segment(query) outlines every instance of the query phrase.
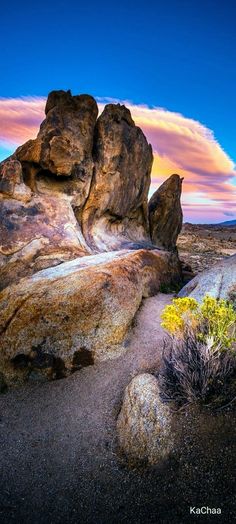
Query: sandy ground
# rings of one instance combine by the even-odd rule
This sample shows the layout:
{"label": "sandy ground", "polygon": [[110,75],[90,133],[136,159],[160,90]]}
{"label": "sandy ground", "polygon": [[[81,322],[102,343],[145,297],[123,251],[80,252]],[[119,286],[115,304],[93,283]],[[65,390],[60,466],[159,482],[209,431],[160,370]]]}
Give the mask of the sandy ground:
{"label": "sandy ground", "polygon": [[198,273],[213,266],[226,256],[230,256],[236,254],[236,227],[233,226],[229,227],[206,225],[184,224],[181,233],[178,238],[177,244],[181,260],[190,265],[194,273]]}
{"label": "sandy ground", "polygon": [[[231,414],[223,420],[221,415],[215,418],[210,434],[216,444],[212,447],[212,440],[209,435],[212,419],[205,424],[203,416],[201,436],[196,436],[199,420],[185,413],[177,417],[179,443],[176,448],[176,453],[164,464],[144,470],[130,469],[117,454],[115,424],[125,386],[138,371],[147,369],[157,363],[160,358],[163,334],[160,324],[160,313],[164,305],[170,301],[171,296],[160,294],[145,301],[138,314],[132,333],[130,346],[125,355],[115,360],[86,368],[65,379],[51,383],[29,384],[22,388],[9,391],[0,397],[1,474],[0,481],[0,523],[38,524],[59,523],[96,524],[117,523],[184,523],[195,522],[194,517],[189,515],[189,507],[203,505],[224,508],[221,516],[202,516],[195,521],[207,522],[215,518],[219,522],[233,522],[236,511],[234,496],[235,423]],[[219,432],[223,437],[218,439]]]}

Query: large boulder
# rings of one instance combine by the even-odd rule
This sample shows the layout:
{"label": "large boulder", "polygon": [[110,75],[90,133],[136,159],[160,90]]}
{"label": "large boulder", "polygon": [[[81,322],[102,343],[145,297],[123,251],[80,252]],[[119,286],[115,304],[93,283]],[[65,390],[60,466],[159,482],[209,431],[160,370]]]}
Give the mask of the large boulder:
{"label": "large boulder", "polygon": [[201,302],[206,294],[218,299],[229,299],[236,303],[236,254],[224,259],[210,269],[200,273],[181,289],[178,296],[181,297],[185,297],[189,296]]}
{"label": "large boulder", "polygon": [[178,235],[180,232],[182,227],[183,215],[180,201],[182,188],[182,179],[176,174],[174,174],[166,180],[156,191],[152,196],[149,202],[149,218],[151,238],[154,245],[161,248],[165,248],[170,250],[175,249]]}
{"label": "large boulder", "polygon": [[95,168],[90,191],[82,216],[82,229],[87,242],[91,248],[97,251],[106,251],[128,247],[133,243],[146,245],[150,243],[147,208],[148,204],[147,198],[150,184],[150,176],[153,158],[152,150],[140,128],[137,127],[132,119],[130,112],[125,106],[118,104],[108,104],[98,119],[95,130],[94,153]]}
{"label": "large boulder", "polygon": [[15,156],[22,164],[27,182],[34,191],[38,189],[41,193],[53,190],[66,193],[70,196],[74,208],[83,206],[89,192],[93,170],[93,161],[92,154],[94,135],[94,129],[98,113],[97,103],[92,96],[84,95],[72,96],[70,91],[54,91],[49,94],[45,110],[46,118],[42,123],[36,140],[30,140],[16,150]]}
{"label": "large boulder", "polygon": [[144,373],[135,377],[126,388],[123,403],[118,417],[117,426],[118,439],[119,445],[122,451],[131,462],[143,462],[151,464],[155,464],[167,457],[173,448],[173,440],[171,428],[171,414],[168,407],[161,402],[159,394],[158,381],[152,374]]}
{"label": "large boulder", "polygon": [[1,342],[0,369],[9,381],[18,377],[27,378],[34,369],[41,371],[51,378],[65,375],[84,365],[118,356],[125,348],[125,340],[131,323],[139,307],[143,297],[147,297],[157,293],[161,284],[167,284],[176,279],[178,272],[178,261],[175,254],[157,251],[140,250],[114,252],[80,258],[37,273],[30,277],[22,279],[18,284],[10,286],[0,293],[0,334]]}

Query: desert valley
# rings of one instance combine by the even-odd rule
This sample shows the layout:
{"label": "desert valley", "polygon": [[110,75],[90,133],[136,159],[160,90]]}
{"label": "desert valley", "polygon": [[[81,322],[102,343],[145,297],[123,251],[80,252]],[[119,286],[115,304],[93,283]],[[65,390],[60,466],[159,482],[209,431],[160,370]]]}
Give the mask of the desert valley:
{"label": "desert valley", "polygon": [[209,268],[216,263],[224,258],[235,254],[236,236],[236,223],[231,222],[217,225],[206,224],[198,225],[188,223],[184,224],[181,232],[178,238],[177,244],[181,260],[191,267],[192,271],[196,273]]}

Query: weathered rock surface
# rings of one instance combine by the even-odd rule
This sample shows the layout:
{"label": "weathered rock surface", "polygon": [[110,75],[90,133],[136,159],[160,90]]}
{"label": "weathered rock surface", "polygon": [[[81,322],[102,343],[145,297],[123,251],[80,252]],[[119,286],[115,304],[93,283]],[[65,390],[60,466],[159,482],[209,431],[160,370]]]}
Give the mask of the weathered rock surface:
{"label": "weathered rock surface", "polygon": [[122,407],[118,417],[117,426],[118,438],[120,447],[130,461],[137,461],[146,462],[153,465],[168,456],[173,447],[173,439],[171,429],[171,414],[168,407],[160,401],[158,383],[156,378],[152,374],[145,373],[136,376],[126,388]]}
{"label": "weathered rock surface", "polygon": [[46,118],[42,123],[36,140],[30,140],[16,150],[15,156],[22,164],[26,179],[33,191],[59,191],[70,195],[74,208],[83,206],[88,195],[93,171],[93,162],[92,153],[94,134],[94,129],[98,112],[96,101],[89,95],[72,96],[70,91],[54,91],[49,94],[45,110]]}
{"label": "weathered rock surface", "polygon": [[31,140],[16,150],[15,154],[0,165],[0,267],[1,271],[0,284],[1,289],[25,276],[47,267],[53,266],[70,259],[89,254],[91,250],[87,246],[81,230],[79,217],[89,192],[94,164],[92,156],[94,129],[98,112],[97,104],[93,98],[87,95],[72,96],[70,92],[59,91],[50,93],[46,105],[46,117],[35,140]]}
{"label": "weathered rock surface", "polygon": [[0,194],[2,198],[9,198],[20,201],[26,203],[31,200],[31,192],[30,188],[25,185],[23,180],[22,169],[21,163],[13,159],[8,160],[4,161],[0,164]]}
{"label": "weathered rock surface", "polygon": [[[28,196],[29,188],[23,184],[15,184],[11,198],[5,198],[5,193],[0,194],[0,290],[10,284],[18,281],[21,277],[28,276],[42,269],[59,264],[64,261],[84,255],[90,252],[86,245],[79,226],[72,209],[71,204],[67,195],[59,194],[42,195],[35,193],[27,201],[23,201],[22,195]],[[19,162],[10,161],[5,163],[4,169],[10,171],[8,164],[17,164],[18,169]],[[21,185],[20,198],[15,198],[16,192],[19,197],[18,190]]]}
{"label": "weathered rock surface", "polygon": [[220,298],[225,299],[232,299],[236,302],[236,255],[224,259],[210,269],[202,272],[189,282],[179,293],[178,297],[183,297],[190,296],[200,302],[201,302],[205,295],[207,294],[218,299]]}
{"label": "weathered rock surface", "polygon": [[152,149],[141,130],[133,122],[130,112],[125,106],[108,104],[98,119],[95,130],[94,151],[95,170],[89,195],[82,216],[82,229],[88,244],[96,251],[106,251],[128,247],[131,243],[140,244],[150,243],[147,209],[147,200],[150,183],[150,176],[153,158]]}
{"label": "weathered rock surface", "polygon": [[176,174],[174,174],[162,184],[152,196],[149,202],[149,218],[151,238],[154,245],[161,248],[171,249],[175,249],[178,235],[181,232],[183,217],[180,199],[182,188],[182,179]]}
{"label": "weathered rock surface", "polygon": [[0,293],[0,304],[1,370],[9,381],[18,377],[26,378],[34,368],[40,370],[50,378],[62,376],[86,364],[91,364],[95,361],[109,359],[119,355],[125,348],[125,339],[134,316],[140,305],[142,298],[156,294],[161,284],[175,280],[178,272],[178,261],[176,255],[167,252],[139,250],[107,253],[77,259],[37,273],[31,277],[22,279],[19,284],[10,286]]}

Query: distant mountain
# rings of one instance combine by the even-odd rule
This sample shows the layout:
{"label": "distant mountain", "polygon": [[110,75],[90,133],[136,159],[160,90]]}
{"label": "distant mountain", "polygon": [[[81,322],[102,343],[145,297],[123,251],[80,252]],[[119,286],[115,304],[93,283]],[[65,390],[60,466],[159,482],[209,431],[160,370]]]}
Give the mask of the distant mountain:
{"label": "distant mountain", "polygon": [[187,222],[186,221],[183,225],[183,228],[188,229],[200,228],[203,229],[211,228],[226,227],[236,227],[236,219],[234,219],[232,220],[219,223],[211,224],[203,224],[205,223],[199,224],[194,224]]}
{"label": "distant mountain", "polygon": [[228,221],[226,221],[215,225],[223,226],[227,226],[225,227],[230,226],[236,226],[236,219]]}

